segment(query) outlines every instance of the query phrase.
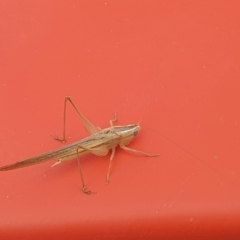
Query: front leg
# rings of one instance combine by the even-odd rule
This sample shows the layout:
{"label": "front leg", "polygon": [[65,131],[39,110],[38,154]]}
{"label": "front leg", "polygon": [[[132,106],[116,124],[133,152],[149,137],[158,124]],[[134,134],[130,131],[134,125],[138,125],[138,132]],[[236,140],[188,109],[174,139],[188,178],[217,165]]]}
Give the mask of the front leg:
{"label": "front leg", "polygon": [[114,125],[112,124],[118,120],[118,116],[116,111],[114,114],[114,119],[110,120],[110,126],[113,127]]}
{"label": "front leg", "polygon": [[156,157],[160,155],[158,154],[150,154],[137,150],[127,147],[124,145],[120,145],[120,146],[122,149],[131,153],[138,154],[150,157]]}

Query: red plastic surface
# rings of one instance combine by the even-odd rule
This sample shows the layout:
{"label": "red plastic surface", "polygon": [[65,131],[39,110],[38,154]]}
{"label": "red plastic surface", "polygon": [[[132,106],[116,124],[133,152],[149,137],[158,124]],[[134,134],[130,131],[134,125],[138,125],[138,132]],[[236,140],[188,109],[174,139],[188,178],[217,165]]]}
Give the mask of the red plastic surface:
{"label": "red plastic surface", "polygon": [[[114,159],[110,185],[105,182],[110,155],[101,158],[91,155],[82,157],[83,174],[88,188],[98,192],[90,196],[84,195],[80,190],[80,181],[76,160],[51,168],[54,161],[18,170],[0,173],[0,239],[73,239],[78,236],[87,239],[154,239],[161,237],[168,239],[239,239],[240,235],[240,113],[239,109],[240,97],[240,34],[239,30],[240,14],[240,1],[31,1],[24,1],[0,1],[0,55],[0,166],[4,165],[60,147],[61,143],[52,140],[51,132],[61,136],[64,95],[70,95],[84,114],[95,124],[103,128],[108,127],[115,110],[119,115],[118,125],[137,123],[143,114],[141,132],[129,146],[151,153],[160,153],[158,158],[148,158],[130,154],[118,149]],[[69,106],[67,124],[68,144],[85,137],[87,133],[75,112]],[[162,134],[179,145],[165,139]]]}

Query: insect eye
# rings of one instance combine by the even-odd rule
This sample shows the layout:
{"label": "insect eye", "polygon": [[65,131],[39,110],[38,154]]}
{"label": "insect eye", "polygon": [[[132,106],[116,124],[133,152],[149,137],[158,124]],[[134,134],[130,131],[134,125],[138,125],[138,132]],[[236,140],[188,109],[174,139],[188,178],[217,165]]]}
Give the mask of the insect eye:
{"label": "insect eye", "polygon": [[134,131],[134,135],[135,137],[138,133],[138,131]]}

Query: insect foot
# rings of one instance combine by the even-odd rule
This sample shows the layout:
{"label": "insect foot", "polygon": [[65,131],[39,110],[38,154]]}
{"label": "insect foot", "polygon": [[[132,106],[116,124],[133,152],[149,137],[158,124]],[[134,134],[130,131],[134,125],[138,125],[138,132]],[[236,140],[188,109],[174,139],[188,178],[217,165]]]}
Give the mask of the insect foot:
{"label": "insect foot", "polygon": [[54,140],[61,141],[59,142],[65,143],[65,140],[64,139],[60,139],[57,135],[51,133],[52,137],[53,135]]}
{"label": "insect foot", "polygon": [[98,192],[93,192],[89,190],[88,191],[86,187],[83,187],[82,189],[83,193],[87,194],[88,195],[95,194]]}

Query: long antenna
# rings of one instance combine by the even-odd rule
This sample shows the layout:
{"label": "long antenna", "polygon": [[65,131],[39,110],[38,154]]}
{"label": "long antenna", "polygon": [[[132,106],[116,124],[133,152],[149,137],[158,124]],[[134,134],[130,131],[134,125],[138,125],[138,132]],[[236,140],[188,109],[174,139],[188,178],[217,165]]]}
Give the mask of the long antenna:
{"label": "long antenna", "polygon": [[152,82],[151,87],[148,94],[147,100],[144,106],[142,114],[138,123],[136,124],[140,125],[140,121],[141,122],[146,111],[146,109],[150,102],[150,99],[153,88],[153,86],[156,80],[156,77],[158,73],[159,69],[158,68]]}
{"label": "long antenna", "polygon": [[214,172],[216,175],[220,176],[228,182],[232,184],[236,190],[237,189],[239,192],[239,186],[237,186],[235,182],[234,182],[223,174],[219,172],[215,169],[202,160],[201,158],[195,155],[191,152],[186,149],[177,143],[161,133],[153,129],[144,126],[144,128],[152,131],[176,146],[180,149],[188,154],[197,160],[200,164],[205,166],[206,167],[210,170]]}
{"label": "long antenna", "polygon": [[[149,106],[151,96],[153,89],[154,84],[156,80],[158,72],[159,72],[159,68],[161,64],[162,60],[164,56],[165,51],[166,53],[167,48],[165,47],[162,53],[157,65],[158,65],[157,70],[153,79],[150,90],[149,91],[147,101],[144,106],[142,114],[138,123],[137,123],[139,126],[143,118],[146,111],[148,104]],[[162,45],[165,46],[166,46],[166,44],[166,43]],[[168,38],[166,38],[166,42],[167,42]]]}

